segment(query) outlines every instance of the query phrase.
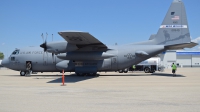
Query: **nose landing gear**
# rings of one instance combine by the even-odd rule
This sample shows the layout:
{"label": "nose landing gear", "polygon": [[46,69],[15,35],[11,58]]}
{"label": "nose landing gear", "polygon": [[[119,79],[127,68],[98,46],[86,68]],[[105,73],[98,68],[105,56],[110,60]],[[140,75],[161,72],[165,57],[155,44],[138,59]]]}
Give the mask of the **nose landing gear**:
{"label": "nose landing gear", "polygon": [[20,74],[20,76],[30,76],[30,75],[32,72],[32,65],[31,61],[27,61],[26,64],[26,70],[25,71],[21,71]]}
{"label": "nose landing gear", "polygon": [[26,64],[26,76],[30,76],[32,71],[31,72],[32,68],[32,64],[31,61],[27,61]]}
{"label": "nose landing gear", "polygon": [[26,72],[22,71],[20,72],[20,76],[25,76]]}

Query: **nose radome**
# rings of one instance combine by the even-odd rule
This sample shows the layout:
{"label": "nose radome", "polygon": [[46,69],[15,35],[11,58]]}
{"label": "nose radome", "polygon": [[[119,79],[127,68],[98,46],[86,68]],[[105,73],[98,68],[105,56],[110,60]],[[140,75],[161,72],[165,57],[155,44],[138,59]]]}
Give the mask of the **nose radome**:
{"label": "nose radome", "polygon": [[9,61],[6,57],[6,59],[3,59],[1,63],[2,66],[7,67],[9,66]]}

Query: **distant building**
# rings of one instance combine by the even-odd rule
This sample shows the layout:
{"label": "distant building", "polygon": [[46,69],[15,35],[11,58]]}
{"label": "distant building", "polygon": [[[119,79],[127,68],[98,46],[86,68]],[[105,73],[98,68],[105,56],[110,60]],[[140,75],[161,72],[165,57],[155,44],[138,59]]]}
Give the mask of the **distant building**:
{"label": "distant building", "polygon": [[167,51],[165,52],[164,52],[159,55],[161,59],[161,65],[165,67],[166,68],[171,68],[171,64],[174,63],[176,63],[178,67],[200,67],[200,52],[198,51]]}
{"label": "distant building", "polygon": [[0,60],[0,67],[2,67],[2,63],[1,65],[2,60]]}

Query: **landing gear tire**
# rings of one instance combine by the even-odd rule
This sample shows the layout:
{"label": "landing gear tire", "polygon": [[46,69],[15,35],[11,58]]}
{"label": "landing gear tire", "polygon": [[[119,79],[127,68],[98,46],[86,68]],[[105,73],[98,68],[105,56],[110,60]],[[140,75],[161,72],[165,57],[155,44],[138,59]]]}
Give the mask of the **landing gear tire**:
{"label": "landing gear tire", "polygon": [[144,67],[144,72],[147,73],[151,72],[150,71],[150,70],[147,66],[145,69]]}
{"label": "landing gear tire", "polygon": [[127,67],[125,70],[124,68],[124,73],[127,73],[128,71]]}
{"label": "landing gear tire", "polygon": [[119,73],[123,73],[123,70],[119,70]]}
{"label": "landing gear tire", "polygon": [[25,76],[26,72],[22,71],[20,72],[20,76]]}

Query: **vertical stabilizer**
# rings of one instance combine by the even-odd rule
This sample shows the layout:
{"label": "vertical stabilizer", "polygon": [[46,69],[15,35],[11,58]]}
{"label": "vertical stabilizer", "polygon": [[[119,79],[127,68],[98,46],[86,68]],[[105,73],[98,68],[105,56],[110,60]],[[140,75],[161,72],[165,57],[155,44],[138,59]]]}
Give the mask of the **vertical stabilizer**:
{"label": "vertical stabilizer", "polygon": [[189,28],[188,24],[187,19],[185,8],[183,3],[182,0],[174,0],[171,5],[160,27],[154,39],[155,43],[161,45],[174,45],[178,44],[189,43],[191,42]]}

